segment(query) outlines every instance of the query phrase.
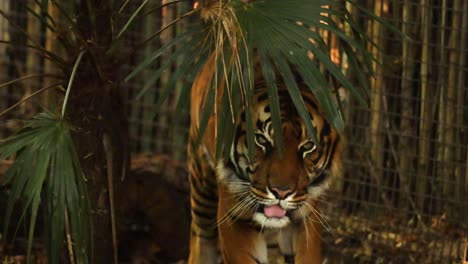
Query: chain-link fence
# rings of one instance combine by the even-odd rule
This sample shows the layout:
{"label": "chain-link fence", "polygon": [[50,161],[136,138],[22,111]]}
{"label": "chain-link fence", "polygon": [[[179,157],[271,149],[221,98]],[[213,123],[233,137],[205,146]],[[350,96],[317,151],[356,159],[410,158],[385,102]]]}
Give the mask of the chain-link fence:
{"label": "chain-link fence", "polygon": [[[358,20],[376,45],[368,47],[384,67],[377,67],[376,76],[370,80],[372,97],[370,107],[360,105],[350,97],[345,108],[346,129],[344,133],[347,144],[344,157],[345,173],[330,193],[321,198],[323,216],[325,249],[328,263],[342,262],[347,263],[460,263],[467,249],[468,225],[468,77],[468,0],[370,0],[360,2],[376,14],[388,20],[410,38],[402,38],[379,24],[374,24],[363,18]],[[175,116],[173,98],[160,105],[156,105],[158,94],[148,94],[129,103],[129,126],[133,153],[152,153],[163,154],[183,163],[186,159],[185,144],[187,128],[187,116]],[[27,73],[33,74],[44,70],[27,66],[44,64],[36,63],[27,50],[0,44],[0,83]],[[135,40],[142,40],[154,33],[154,26],[162,28],[186,10],[187,6],[177,4],[177,8],[163,8],[164,16],[148,16],[135,33]],[[27,82],[0,89],[0,111],[6,109],[38,89],[34,82]],[[34,112],[25,105],[0,117],[0,136],[4,137],[19,127],[18,121]],[[16,1],[0,1],[0,8],[15,13],[17,26],[28,28],[28,19],[23,6]],[[25,43],[26,39],[8,22],[0,18],[1,39]],[[348,61],[340,51],[340,43],[330,36],[328,40],[335,61],[346,73]],[[127,84],[129,99],[133,99],[140,88],[145,85],[145,78],[151,75],[150,69],[139,79]],[[142,50],[138,59],[124,67],[131,67],[155,46]],[[162,87],[170,74],[170,70],[155,86]],[[349,9],[353,15],[362,16],[359,10]],[[44,37],[38,36],[38,41],[45,41]],[[163,35],[162,42],[168,37]],[[169,31],[169,35],[177,32]]]}
{"label": "chain-link fence", "polygon": [[459,263],[466,249],[466,239],[468,203],[466,197],[468,183],[467,165],[468,121],[467,110],[468,86],[466,58],[468,54],[466,1],[383,1],[376,0],[367,6],[377,14],[388,19],[410,37],[404,41],[377,25],[363,23],[381,51],[373,50],[374,54],[380,57],[384,67],[380,68],[371,83],[372,97],[370,108],[360,106],[353,102],[349,104],[347,115],[345,174],[337,195],[340,199],[328,213],[337,236],[331,236],[329,249],[351,249],[346,255],[373,263]]}

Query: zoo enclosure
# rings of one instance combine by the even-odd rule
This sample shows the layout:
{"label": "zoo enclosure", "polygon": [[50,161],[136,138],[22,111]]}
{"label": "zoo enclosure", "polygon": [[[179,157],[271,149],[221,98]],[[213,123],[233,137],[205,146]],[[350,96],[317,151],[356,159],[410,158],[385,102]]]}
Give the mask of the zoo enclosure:
{"label": "zoo enclosure", "polygon": [[[326,251],[347,263],[351,261],[369,263],[460,263],[466,248],[468,233],[468,172],[468,39],[468,2],[461,0],[367,0],[364,4],[376,14],[386,19],[408,35],[410,39],[402,39],[380,25],[361,18],[359,22],[379,49],[369,45],[370,49],[384,67],[376,67],[376,78],[370,78],[371,98],[370,107],[360,105],[350,97],[345,108],[346,129],[344,133],[347,143],[344,174],[331,193],[323,198],[323,211],[327,216],[326,225],[330,231],[325,233]],[[156,105],[158,94],[149,93],[140,100],[129,100],[129,125],[133,153],[154,153],[167,155],[177,161],[185,161],[186,116],[174,116],[174,104],[171,98],[161,106]],[[0,44],[0,83],[15,77],[47,71],[48,64],[28,50]],[[181,2],[174,8],[163,8],[161,14],[151,15],[133,32],[135,41],[146,39],[154,30],[154,25],[162,28],[189,7]],[[36,37],[38,41],[47,42],[46,31],[41,25],[32,23],[23,1],[0,1],[0,9],[14,13],[16,23],[32,32],[43,32]],[[42,87],[45,83],[29,81],[0,89],[0,112]],[[18,109],[0,117],[0,139],[18,129],[21,120],[30,116],[38,109],[30,104],[22,104]],[[0,18],[0,39],[27,43],[25,37],[4,19]],[[340,43],[330,35],[328,42],[334,61],[347,73],[348,62],[340,50]],[[143,77],[131,83],[124,83],[128,88],[128,98],[133,99],[152,71],[147,71]],[[136,64],[152,49],[171,38],[176,32],[166,31],[161,40],[140,53],[141,57],[125,66],[129,68]],[[168,71],[155,88],[164,86],[172,72]],[[363,14],[358,10],[348,10],[358,18]],[[183,30],[185,24],[181,23],[177,30]],[[46,103],[39,98],[40,105]],[[356,77],[348,73],[351,79]]]}

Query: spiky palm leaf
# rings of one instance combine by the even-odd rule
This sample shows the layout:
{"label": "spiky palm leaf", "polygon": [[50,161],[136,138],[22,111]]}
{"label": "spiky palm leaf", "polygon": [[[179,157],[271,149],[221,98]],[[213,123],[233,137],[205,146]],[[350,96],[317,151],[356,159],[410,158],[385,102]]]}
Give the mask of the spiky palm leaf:
{"label": "spiky palm leaf", "polygon": [[[27,214],[31,215],[29,222],[28,257],[30,261],[31,246],[39,207],[46,209],[44,229],[50,263],[62,263],[64,242],[67,241],[70,261],[77,263],[88,263],[91,257],[92,242],[90,209],[84,175],[71,136],[72,120],[66,120],[66,107],[73,80],[76,75],[78,66],[85,53],[97,73],[103,67],[91,56],[96,54],[95,49],[107,50],[107,57],[116,58],[111,49],[118,47],[123,34],[139,11],[135,12],[127,22],[120,21],[123,26],[118,35],[113,37],[108,46],[87,45],[96,29],[95,5],[104,4],[105,1],[82,0],[88,10],[79,10],[86,14],[79,16],[75,8],[80,1],[66,2],[43,0],[35,0],[35,5],[39,5],[41,12],[37,12],[35,7],[27,6],[26,10],[49,30],[56,33],[58,45],[64,50],[49,50],[33,40],[29,33],[14,22],[7,10],[0,10],[0,17],[10,22],[10,26],[32,41],[24,47],[37,51],[45,60],[49,60],[61,71],[62,75],[48,74],[36,74],[22,77],[0,84],[0,88],[34,78],[53,78],[59,80],[54,85],[42,88],[5,110],[0,110],[0,116],[50,88],[62,87],[66,91],[62,108],[54,112],[61,110],[61,114],[53,114],[46,111],[25,124],[24,128],[17,134],[0,143],[0,160],[11,158],[15,161],[6,174],[6,181],[0,183],[11,185],[5,224],[5,235],[2,239],[4,243],[7,238],[6,233],[12,224],[18,225],[18,219],[12,219],[12,213],[16,202],[21,199],[26,203],[21,203],[22,220]],[[47,12],[50,5],[59,10],[59,21]],[[0,40],[0,45],[19,45],[10,41]],[[64,80],[70,78],[68,87],[63,87]],[[82,21],[91,27],[82,30]],[[116,22],[116,27],[121,25]]]}
{"label": "spiky palm leaf", "polygon": [[[0,144],[0,160],[14,157],[14,163],[6,173],[4,181],[0,183],[11,186],[5,217],[4,234],[4,240],[8,239],[8,233],[12,221],[17,227],[27,214],[30,215],[27,257],[30,264],[31,251],[39,208],[44,208],[45,212],[44,232],[47,244],[48,259],[50,263],[62,263],[64,240],[68,245],[69,256],[74,262],[83,263],[88,263],[92,246],[91,231],[92,225],[85,177],[80,164],[71,135],[71,124],[64,119],[67,101],[78,66],[85,52],[76,53],[76,49],[69,46],[74,42],[65,34],[59,37],[61,45],[70,53],[59,55],[34,43],[26,47],[36,49],[46,59],[57,65],[62,72],[70,74],[69,83],[67,87],[61,114],[56,114],[46,111],[35,116],[32,120],[25,122],[25,126],[19,133],[8,138]],[[19,78],[0,85],[6,86],[32,78],[51,77],[61,80],[54,84],[40,89],[4,111],[0,112],[0,115],[12,110],[18,105],[25,102],[45,90],[62,86],[64,77],[59,75],[39,74]],[[41,4],[42,14],[36,13],[31,8],[27,8],[28,12],[33,13],[36,18],[46,24],[48,28],[54,31],[58,30],[56,22],[47,13],[48,0],[44,0],[35,4]],[[18,200],[22,200],[21,219],[11,219],[13,211]],[[11,18],[1,9],[0,14],[12,23]],[[77,57],[72,70],[68,66]],[[27,32],[17,28],[29,38]],[[70,33],[78,35],[78,30]],[[4,44],[14,44],[5,40]]]}
{"label": "spiky palm leaf", "polygon": [[[89,204],[84,175],[81,169],[78,157],[70,134],[71,130],[69,123],[64,120],[59,116],[47,112],[36,115],[31,121],[27,122],[23,131],[11,137],[0,145],[0,160],[15,157],[15,161],[6,173],[4,184],[12,185],[6,214],[4,234],[7,238],[12,213],[16,202],[21,199],[24,201],[22,220],[29,209],[30,214],[28,256],[30,255],[36,220],[40,204],[46,208],[46,224],[49,258],[50,263],[59,263],[65,237],[65,228],[68,224],[70,231],[71,243],[77,263],[87,263],[90,249],[91,224],[89,220]],[[45,199],[46,203],[41,203],[41,199]]]}
{"label": "spiky palm leaf", "polygon": [[[297,81],[298,75],[314,94],[331,124],[340,131],[344,128],[344,122],[334,92],[320,68],[324,68],[339,84],[351,92],[361,103],[367,104],[369,95],[366,75],[372,75],[372,54],[367,51],[366,46],[369,40],[345,8],[345,2],[358,5],[350,1],[308,0],[266,0],[248,1],[236,0],[224,1],[201,1],[200,6],[190,12],[197,14],[199,22],[154,52],[153,56],[147,57],[126,79],[132,78],[147,66],[157,62],[161,55],[168,51],[173,50],[169,60],[164,62],[142,90],[140,96],[150,88],[158,79],[162,72],[178,61],[183,63],[178,65],[168,85],[162,91],[159,101],[165,100],[173,89],[174,81],[182,79],[187,81],[179,99],[179,104],[187,102],[191,82],[210,56],[215,56],[216,72],[201,118],[200,130],[202,135],[208,119],[214,110],[214,97],[215,91],[221,82],[225,82],[228,91],[223,99],[218,116],[217,156],[229,153],[235,117],[241,108],[246,110],[247,121],[249,119],[251,98],[254,85],[253,77],[256,71],[261,72],[265,81],[272,104],[272,117],[274,129],[279,130],[280,125],[278,94],[278,81],[282,79],[299,114],[303,117],[310,135],[313,139],[317,140],[314,126],[311,122],[300,93]],[[335,35],[342,41],[352,71],[357,74],[357,85],[352,83],[331,60],[328,48],[318,29],[326,30]],[[254,151],[253,125],[248,123],[248,142],[250,157]],[[347,34],[335,21],[342,21],[351,27],[351,35]],[[282,146],[281,134],[277,133],[274,138],[278,146]],[[369,18],[385,23],[377,17],[367,12]],[[254,56],[259,62],[260,67],[254,66]]]}

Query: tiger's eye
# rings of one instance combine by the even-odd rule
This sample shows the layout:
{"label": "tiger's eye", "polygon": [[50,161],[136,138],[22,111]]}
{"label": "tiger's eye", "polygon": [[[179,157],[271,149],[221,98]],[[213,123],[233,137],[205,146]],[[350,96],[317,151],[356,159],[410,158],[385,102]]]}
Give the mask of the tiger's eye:
{"label": "tiger's eye", "polygon": [[315,144],[311,141],[308,142],[301,146],[301,149],[304,151],[309,151],[313,149],[314,147],[315,149]]}
{"label": "tiger's eye", "polygon": [[261,134],[255,134],[255,138],[257,143],[263,146],[268,145],[269,143],[268,139],[264,136]]}

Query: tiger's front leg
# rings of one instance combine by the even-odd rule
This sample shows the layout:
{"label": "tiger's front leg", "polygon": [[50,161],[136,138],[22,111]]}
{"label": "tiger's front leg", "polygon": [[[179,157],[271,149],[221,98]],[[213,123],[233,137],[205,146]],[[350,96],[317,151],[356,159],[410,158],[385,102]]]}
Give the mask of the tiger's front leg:
{"label": "tiger's front leg", "polygon": [[321,247],[319,230],[319,225],[316,224],[315,220],[310,219],[306,221],[304,220],[290,224],[290,225],[280,230],[278,238],[279,247],[284,258],[284,262],[287,264],[322,264],[321,253]]}
{"label": "tiger's front leg", "polygon": [[313,219],[311,222],[310,220],[297,224],[295,227],[294,242],[293,240],[295,255],[294,264],[322,264],[321,249],[320,225],[317,220]]}
{"label": "tiger's front leg", "polygon": [[[246,215],[236,215],[231,217],[227,217],[228,212],[234,212],[233,207],[235,204],[231,203],[230,194],[220,186],[219,191],[218,221],[220,222],[218,227],[220,246],[224,261],[224,264],[264,264],[268,263],[266,242],[263,236],[258,229],[252,226],[251,218],[244,218]],[[240,211],[248,211],[248,209],[240,209]]]}
{"label": "tiger's front leg", "polygon": [[213,171],[210,167],[200,156],[193,152],[192,148],[189,148],[189,153],[192,158],[189,163],[191,195],[191,213],[192,217],[191,228],[189,264],[218,264],[220,259],[217,240],[218,234],[216,226],[217,204],[218,203],[216,178]]}

